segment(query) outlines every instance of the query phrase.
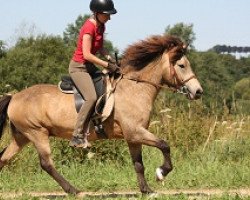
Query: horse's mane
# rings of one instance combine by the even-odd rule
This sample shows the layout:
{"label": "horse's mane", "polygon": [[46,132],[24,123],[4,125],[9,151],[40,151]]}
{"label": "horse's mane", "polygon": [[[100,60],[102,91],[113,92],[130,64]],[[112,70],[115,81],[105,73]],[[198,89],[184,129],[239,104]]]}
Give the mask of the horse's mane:
{"label": "horse's mane", "polygon": [[160,56],[166,51],[168,51],[171,64],[175,62],[181,58],[185,52],[186,48],[184,46],[183,42],[178,38],[174,36],[166,35],[155,35],[143,40],[142,40],[134,44],[129,46],[124,52],[123,54],[122,65],[123,67],[128,66],[130,66],[137,70],[139,70],[143,68],[148,64],[159,57]]}

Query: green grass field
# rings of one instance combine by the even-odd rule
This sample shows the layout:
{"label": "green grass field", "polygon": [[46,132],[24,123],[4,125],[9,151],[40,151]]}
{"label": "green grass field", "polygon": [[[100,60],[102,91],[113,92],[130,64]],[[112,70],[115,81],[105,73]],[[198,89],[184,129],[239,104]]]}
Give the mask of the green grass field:
{"label": "green grass field", "polygon": [[[217,141],[210,143],[205,152],[200,149],[189,154],[183,155],[176,149],[172,149],[172,157],[174,165],[174,169],[165,180],[164,185],[155,181],[155,170],[161,163],[161,153],[157,150],[147,147],[143,149],[144,161],[146,168],[146,175],[150,185],[156,191],[172,189],[207,188],[246,188],[250,186],[250,161],[249,156],[250,144],[250,140],[242,139],[228,142]],[[101,192],[124,191],[138,191],[136,179],[134,170],[127,153],[124,153],[125,160],[121,161],[109,160],[101,161],[92,154],[92,158],[86,159],[84,163],[74,162],[63,165],[55,159],[57,169],[73,184],[83,191],[97,191]],[[3,169],[0,175],[0,192],[24,192],[39,191],[43,192],[62,191],[60,187],[45,172],[41,170],[33,148],[29,147],[24,150],[25,157],[20,160],[18,155],[13,163]]]}
{"label": "green grass field", "polygon": [[[171,147],[171,152],[174,169],[166,178],[165,183],[160,183],[155,180],[155,169],[161,165],[162,159],[161,151],[151,147],[143,147],[143,158],[146,169],[145,173],[149,184],[154,191],[166,191],[170,189],[209,189],[213,188],[226,190],[227,189],[250,188],[250,140],[249,136],[250,130],[250,116],[231,116],[227,118],[223,117],[219,119],[214,116],[205,116],[201,118],[198,114],[192,114],[190,121],[190,112],[184,112],[179,114],[171,113],[174,119],[165,114],[154,117],[150,127],[151,131],[168,141]],[[51,139],[54,160],[56,167],[61,174],[81,191],[96,192],[133,191],[139,192],[135,174],[130,158],[125,141],[106,141],[93,143],[93,147],[89,152],[78,150],[68,147],[68,141],[64,141],[56,139]],[[37,154],[33,146],[29,145],[19,154],[13,159],[11,163],[2,170],[0,174],[0,193],[11,193],[20,192],[24,193],[33,192],[63,192],[56,182],[42,170],[39,164]],[[250,199],[250,197],[230,196],[226,194],[219,197],[200,197],[197,199],[227,200]],[[10,134],[7,128],[1,142],[0,150],[7,145],[9,141]],[[191,197],[183,194],[181,195],[159,197],[156,199],[190,199]],[[119,196],[117,197],[105,197],[105,199],[128,199],[128,197]],[[17,199],[40,199],[37,197],[33,197],[25,195]],[[129,199],[146,199],[146,197],[136,196]],[[74,197],[69,196],[62,199],[74,199]],[[99,197],[87,197],[90,199],[101,198]],[[158,123],[160,121],[165,123]]]}

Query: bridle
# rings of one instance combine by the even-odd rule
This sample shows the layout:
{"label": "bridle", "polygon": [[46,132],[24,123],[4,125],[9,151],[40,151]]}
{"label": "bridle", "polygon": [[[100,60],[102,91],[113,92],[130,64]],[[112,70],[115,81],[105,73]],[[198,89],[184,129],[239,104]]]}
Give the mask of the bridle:
{"label": "bridle", "polygon": [[[123,76],[121,77],[128,80],[134,81],[138,83],[146,83],[153,86],[158,90],[162,88],[165,89],[169,89],[173,91],[173,92],[180,93],[186,95],[190,92],[189,91],[187,87],[184,84],[192,79],[197,79],[197,78],[194,73],[188,78],[183,80],[180,78],[176,72],[174,65],[170,64],[170,74],[172,78],[171,79],[173,80],[173,84],[170,83],[166,84],[167,86],[163,83],[158,84],[151,82],[151,81],[138,78],[131,77],[125,76],[127,75],[121,72],[119,73]],[[158,63],[156,63],[156,65],[154,67],[158,65]],[[161,59],[160,60],[161,62]]]}
{"label": "bridle", "polygon": [[176,72],[176,70],[174,66],[175,65],[170,64],[170,73],[172,77],[174,84],[169,87],[173,88],[175,91],[175,92],[184,94],[188,94],[188,89],[185,85],[185,83],[186,83],[192,79],[196,79],[198,78],[194,75],[196,74],[192,74],[190,77],[183,80],[180,78]]}

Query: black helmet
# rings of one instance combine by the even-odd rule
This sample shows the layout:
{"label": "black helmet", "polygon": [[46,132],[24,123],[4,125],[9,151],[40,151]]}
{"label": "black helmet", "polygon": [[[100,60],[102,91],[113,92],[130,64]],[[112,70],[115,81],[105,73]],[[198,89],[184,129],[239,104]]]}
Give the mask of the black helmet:
{"label": "black helmet", "polygon": [[114,8],[114,4],[112,0],[91,0],[90,5],[90,10],[93,12],[109,14],[116,14],[117,12],[118,11]]}

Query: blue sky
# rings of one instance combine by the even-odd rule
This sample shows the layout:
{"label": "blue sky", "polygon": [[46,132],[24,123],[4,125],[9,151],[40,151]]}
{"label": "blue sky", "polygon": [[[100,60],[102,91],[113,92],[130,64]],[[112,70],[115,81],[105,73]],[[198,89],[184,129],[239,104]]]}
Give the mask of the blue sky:
{"label": "blue sky", "polygon": [[[107,25],[107,39],[111,40],[114,45],[122,51],[130,44],[154,34],[162,34],[168,25],[172,26],[180,22],[187,24],[193,24],[196,37],[194,45],[196,49],[201,51],[206,50],[218,44],[234,45],[239,46],[250,46],[250,0],[153,0],[114,0],[115,6],[118,10],[118,14],[114,15]],[[3,40],[9,44],[13,44],[18,36],[31,33],[38,34],[43,33],[57,35],[61,35],[69,23],[73,23],[79,14],[89,14],[89,0],[0,0],[0,40]]]}

